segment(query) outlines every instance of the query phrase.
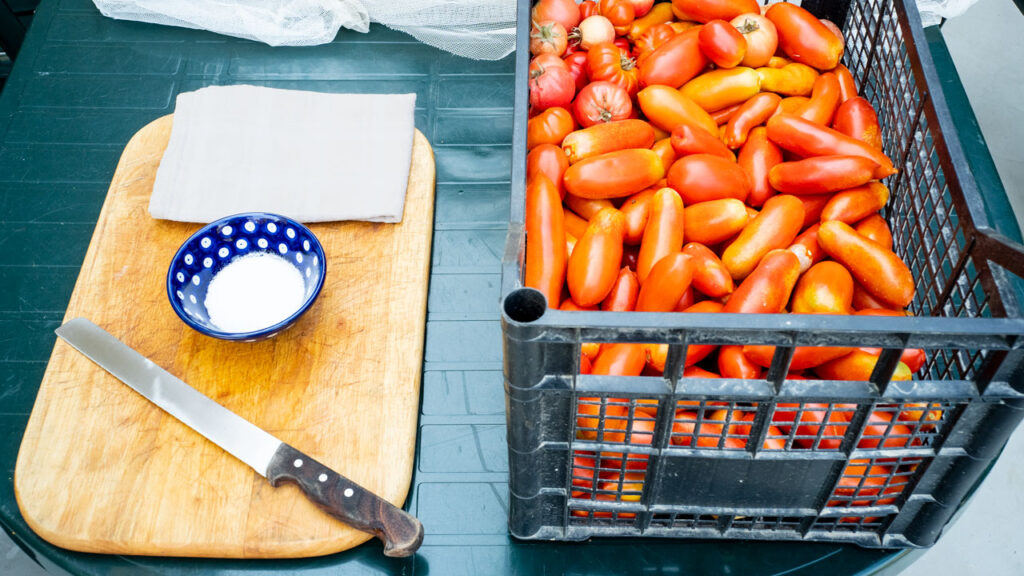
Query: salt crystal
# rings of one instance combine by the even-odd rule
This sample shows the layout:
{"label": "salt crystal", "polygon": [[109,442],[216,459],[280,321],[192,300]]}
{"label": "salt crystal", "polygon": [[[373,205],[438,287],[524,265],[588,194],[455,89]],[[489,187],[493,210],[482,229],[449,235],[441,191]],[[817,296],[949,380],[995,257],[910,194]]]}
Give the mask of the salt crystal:
{"label": "salt crystal", "polygon": [[305,284],[299,270],[285,259],[273,253],[265,252],[255,252],[232,261],[217,273],[210,282],[204,302],[211,322],[221,331],[236,333],[257,331],[281,322],[296,312],[305,301]]}

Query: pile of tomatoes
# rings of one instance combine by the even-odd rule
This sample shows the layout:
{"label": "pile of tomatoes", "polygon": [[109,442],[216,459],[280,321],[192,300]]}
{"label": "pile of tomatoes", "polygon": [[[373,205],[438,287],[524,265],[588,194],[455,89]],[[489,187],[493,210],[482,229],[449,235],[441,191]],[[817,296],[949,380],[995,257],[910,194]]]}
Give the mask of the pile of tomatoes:
{"label": "pile of tomatoes", "polygon": [[[851,73],[839,62],[845,45],[840,30],[798,6],[782,2],[763,9],[756,0],[676,0],[654,4],[651,0],[539,0],[533,8],[527,160],[525,285],[542,291],[550,306],[566,310],[903,315],[915,292],[910,268],[892,251],[892,233],[878,211],[888,202],[889,190],[880,180],[898,171],[882,150],[877,113],[857,92]],[[867,380],[881,352],[877,349],[838,347],[798,347],[791,363],[792,375],[845,380]],[[646,370],[660,374],[668,351],[666,345],[585,344],[581,371],[599,374],[640,375]],[[717,367],[708,374],[737,378],[759,378],[771,363],[773,346],[689,346],[685,366]],[[893,377],[906,380],[925,363],[922,350],[907,350]]]}
{"label": "pile of tomatoes", "polygon": [[[532,12],[527,171],[525,285],[542,291],[551,307],[568,310],[728,313],[779,313],[904,316],[915,291],[912,272],[893,250],[893,236],[879,212],[888,202],[889,190],[881,180],[898,172],[883,150],[876,110],[858,94],[853,76],[841,62],[845,43],[839,28],[790,3],[762,7],[756,0],[583,0],[538,0]],[[780,403],[772,417],[765,449],[782,449],[785,437],[811,436],[792,443],[792,448],[838,449],[855,405],[806,405],[797,423],[784,419],[796,413]],[[576,425],[582,438],[645,444],[653,437],[656,408],[582,398]],[[747,440],[734,431],[750,428],[753,411],[732,411],[708,405],[677,409],[672,438],[674,444],[743,449]],[[760,379],[772,362],[774,346],[690,345],[685,356],[685,376]],[[851,347],[800,347],[794,352],[788,377],[868,381],[881,350]],[[629,376],[663,374],[668,348],[665,344],[585,343],[580,372]],[[884,446],[910,446],[910,425],[941,419],[941,411],[909,409],[872,412],[868,424],[892,437]],[[892,379],[909,380],[927,361],[922,350],[905,350]],[[880,442],[866,430],[861,448]],[[602,482],[591,475],[591,489]]]}

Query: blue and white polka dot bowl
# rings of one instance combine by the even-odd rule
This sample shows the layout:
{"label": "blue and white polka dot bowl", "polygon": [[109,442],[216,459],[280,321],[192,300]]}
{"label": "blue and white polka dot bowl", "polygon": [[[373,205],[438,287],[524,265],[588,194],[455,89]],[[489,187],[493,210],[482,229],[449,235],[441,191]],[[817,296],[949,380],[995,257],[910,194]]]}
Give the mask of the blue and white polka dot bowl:
{"label": "blue and white polka dot bowl", "polygon": [[[325,256],[321,244],[310,230],[294,220],[275,214],[254,212],[233,215],[208,224],[193,235],[178,249],[171,262],[168,272],[166,286],[172,308],[186,324],[200,333],[225,340],[254,341],[272,337],[293,324],[315,301],[323,286],[326,270]],[[304,299],[302,305],[290,316],[265,328],[244,332],[224,331],[211,322],[205,303],[210,283],[219,272],[236,259],[256,253],[274,253],[295,266],[303,279]]]}

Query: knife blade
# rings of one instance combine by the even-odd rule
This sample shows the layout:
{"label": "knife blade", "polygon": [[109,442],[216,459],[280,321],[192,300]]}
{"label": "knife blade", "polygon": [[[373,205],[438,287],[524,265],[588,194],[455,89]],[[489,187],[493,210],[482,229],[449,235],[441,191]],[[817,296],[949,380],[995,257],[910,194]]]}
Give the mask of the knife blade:
{"label": "knife blade", "polygon": [[285,482],[296,484],[308,498],[328,514],[357,529],[374,535],[384,543],[384,555],[394,557],[412,556],[423,540],[423,528],[418,519],[258,427],[209,398],[165,370],[86,318],[74,318],[55,330],[57,335],[94,362],[153,403],[261,474],[275,487]]}

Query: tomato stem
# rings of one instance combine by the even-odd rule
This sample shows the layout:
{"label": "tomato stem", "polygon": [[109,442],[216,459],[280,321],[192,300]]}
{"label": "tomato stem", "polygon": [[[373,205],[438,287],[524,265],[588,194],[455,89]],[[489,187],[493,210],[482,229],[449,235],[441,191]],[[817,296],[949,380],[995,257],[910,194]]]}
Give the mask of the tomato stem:
{"label": "tomato stem", "polygon": [[748,18],[743,21],[742,25],[738,26],[737,29],[740,33],[746,35],[758,31],[760,28],[760,26],[756,20],[750,19]]}

